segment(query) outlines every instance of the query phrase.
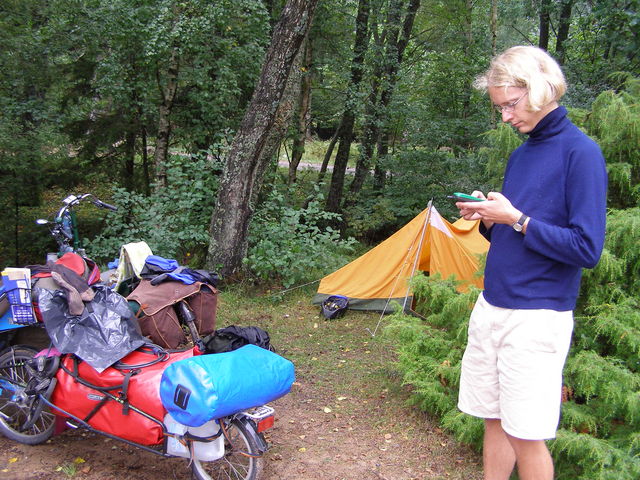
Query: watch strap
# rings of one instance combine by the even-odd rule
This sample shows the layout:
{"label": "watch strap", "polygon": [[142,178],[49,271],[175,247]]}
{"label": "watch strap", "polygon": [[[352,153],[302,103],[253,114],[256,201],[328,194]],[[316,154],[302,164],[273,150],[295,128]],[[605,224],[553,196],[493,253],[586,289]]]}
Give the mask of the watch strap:
{"label": "watch strap", "polygon": [[512,226],[516,231],[521,232],[523,228],[525,223],[529,217],[525,214],[522,214],[521,216]]}

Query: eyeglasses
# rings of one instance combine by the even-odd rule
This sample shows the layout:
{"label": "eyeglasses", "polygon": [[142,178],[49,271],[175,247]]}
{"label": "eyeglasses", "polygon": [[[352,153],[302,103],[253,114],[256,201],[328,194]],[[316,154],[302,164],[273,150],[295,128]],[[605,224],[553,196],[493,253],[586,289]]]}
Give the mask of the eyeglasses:
{"label": "eyeglasses", "polygon": [[510,113],[514,111],[517,105],[528,93],[528,91],[524,91],[526,92],[514,102],[510,104],[504,105],[494,105],[494,106],[498,113],[502,113],[505,112]]}

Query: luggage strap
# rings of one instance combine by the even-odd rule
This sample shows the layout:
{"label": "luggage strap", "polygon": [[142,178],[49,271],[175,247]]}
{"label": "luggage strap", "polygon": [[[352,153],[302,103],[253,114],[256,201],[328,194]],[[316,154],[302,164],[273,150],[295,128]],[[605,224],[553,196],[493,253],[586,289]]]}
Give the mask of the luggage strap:
{"label": "luggage strap", "polygon": [[[108,395],[104,395],[100,401],[83,420],[88,422],[106,402],[113,398],[119,400],[123,407],[123,415],[129,415],[130,405],[128,401],[128,388],[131,377],[139,373],[140,369],[133,369],[123,374],[123,382],[112,386],[98,386],[82,378],[79,374],[79,364],[81,360],[73,354],[73,370],[68,369],[63,363],[60,363],[60,368],[74,379],[74,381],[101,393],[108,393]],[[116,393],[110,392],[114,390],[120,390]]]}

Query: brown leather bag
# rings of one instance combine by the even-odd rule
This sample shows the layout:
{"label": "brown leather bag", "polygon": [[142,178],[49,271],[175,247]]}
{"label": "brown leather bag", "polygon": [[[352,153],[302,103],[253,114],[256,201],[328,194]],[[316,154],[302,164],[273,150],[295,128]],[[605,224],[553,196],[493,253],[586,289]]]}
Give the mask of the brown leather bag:
{"label": "brown leather bag", "polygon": [[215,328],[218,291],[210,285],[200,282],[189,285],[176,281],[165,281],[153,286],[148,279],[143,279],[126,300],[139,303],[139,309],[136,315],[139,321],[142,333],[150,338],[152,342],[163,347],[173,349],[185,343],[187,339],[174,306],[177,302],[185,300],[196,316],[195,323],[200,335],[206,335],[213,332]]}

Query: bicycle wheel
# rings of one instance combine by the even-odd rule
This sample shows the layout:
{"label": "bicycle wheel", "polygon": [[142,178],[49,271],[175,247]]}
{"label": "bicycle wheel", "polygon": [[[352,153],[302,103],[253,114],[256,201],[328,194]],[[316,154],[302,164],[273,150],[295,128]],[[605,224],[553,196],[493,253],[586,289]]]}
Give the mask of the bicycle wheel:
{"label": "bicycle wheel", "polygon": [[228,480],[259,480],[262,474],[263,464],[263,459],[256,442],[247,429],[252,427],[247,427],[244,423],[238,420],[233,420],[227,428],[227,435],[225,439],[225,455],[218,460],[210,462],[204,462],[194,459],[192,463],[193,477],[197,480],[211,480],[215,479]]}
{"label": "bicycle wheel", "polygon": [[[27,364],[37,353],[29,347],[17,346],[0,356],[0,433],[10,439],[24,444],[35,445],[43,442],[51,437],[55,426],[55,417],[50,411],[39,395],[32,395],[25,393],[29,384],[34,382],[34,371]],[[49,395],[55,384],[51,383],[47,393]]]}

